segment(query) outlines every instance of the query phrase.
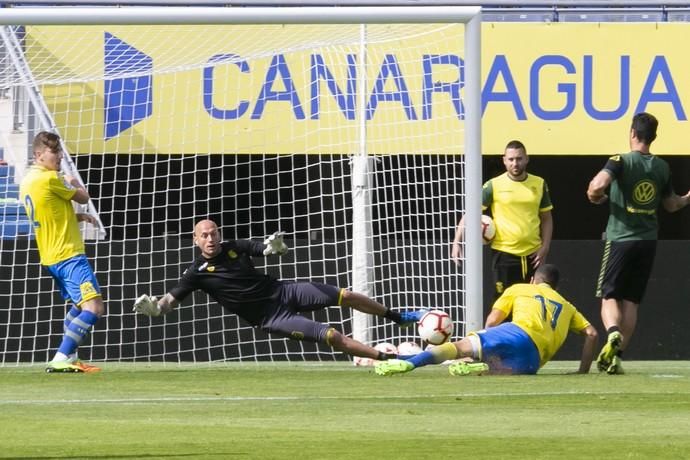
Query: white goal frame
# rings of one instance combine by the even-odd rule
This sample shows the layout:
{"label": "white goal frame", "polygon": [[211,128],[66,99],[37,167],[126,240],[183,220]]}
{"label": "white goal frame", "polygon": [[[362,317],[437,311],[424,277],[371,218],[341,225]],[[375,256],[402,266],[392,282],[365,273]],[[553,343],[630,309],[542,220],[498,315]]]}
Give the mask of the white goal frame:
{"label": "white goal frame", "polygon": [[[481,8],[461,6],[302,7],[172,7],[41,7],[0,9],[0,26],[19,25],[179,25],[183,24],[198,25],[224,24],[247,25],[272,24],[352,24],[463,23],[465,28],[464,50],[457,50],[464,55],[464,92],[462,100],[465,110],[464,130],[465,180],[465,256],[464,263],[466,316],[464,333],[481,328],[483,323],[482,262],[482,242],[480,228],[482,172],[481,157]],[[366,293],[370,290],[366,267],[368,255],[367,237],[353,239],[364,242],[353,249],[353,267],[364,267],[361,273],[353,273],[353,290]],[[364,163],[357,165],[356,157],[354,171],[361,170],[367,174],[365,147],[359,154]],[[356,317],[353,323],[353,336],[366,342],[366,336],[359,335]],[[366,120],[360,115],[362,139],[366,136]],[[353,188],[360,182],[353,176]],[[366,223],[361,230],[367,232]],[[354,206],[355,212],[361,208]]]}

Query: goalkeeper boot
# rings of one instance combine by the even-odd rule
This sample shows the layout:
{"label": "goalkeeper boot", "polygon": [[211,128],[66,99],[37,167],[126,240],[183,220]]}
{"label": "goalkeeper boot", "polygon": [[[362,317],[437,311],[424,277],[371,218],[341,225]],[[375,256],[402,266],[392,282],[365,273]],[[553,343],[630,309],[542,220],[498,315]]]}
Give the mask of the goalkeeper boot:
{"label": "goalkeeper boot", "polygon": [[386,376],[395,374],[404,373],[412,371],[415,367],[414,365],[407,361],[395,359],[390,359],[390,360],[378,362],[375,366],[375,373],[378,375]]}
{"label": "goalkeeper boot", "polygon": [[77,373],[84,372],[78,367],[68,361],[53,361],[49,362],[45,370],[48,373]]}
{"label": "goalkeeper boot", "polygon": [[620,375],[625,373],[624,372],[622,365],[622,359],[618,356],[614,356],[609,366],[606,370],[607,374],[616,374]]}
{"label": "goalkeeper boot", "polygon": [[449,373],[454,376],[462,376],[469,375],[473,374],[480,375],[489,371],[489,367],[486,363],[482,362],[472,362],[460,361],[454,363],[449,366]]}
{"label": "goalkeeper boot", "polygon": [[424,314],[430,310],[426,309],[422,309],[420,310],[410,311],[406,311],[400,312],[401,319],[398,325],[403,328],[412,326],[420,321]]}
{"label": "goalkeeper boot", "polygon": [[597,367],[600,372],[608,371],[608,368],[611,366],[613,359],[617,355],[620,350],[623,338],[622,334],[618,331],[614,331],[609,334],[607,341],[597,358]]}

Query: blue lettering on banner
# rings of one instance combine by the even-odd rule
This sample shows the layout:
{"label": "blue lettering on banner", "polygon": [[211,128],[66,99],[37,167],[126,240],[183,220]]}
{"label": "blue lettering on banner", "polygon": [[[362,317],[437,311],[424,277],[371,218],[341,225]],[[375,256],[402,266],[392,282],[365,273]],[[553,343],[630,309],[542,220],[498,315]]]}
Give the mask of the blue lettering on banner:
{"label": "blue lettering on banner", "polygon": [[[104,42],[104,73],[105,77],[104,92],[104,136],[105,140],[112,138],[139,122],[152,115],[153,111],[152,95],[153,81],[151,74],[153,67],[153,62],[152,58],[111,34],[105,31]],[[128,74],[140,74],[140,76],[128,77],[119,77]]]}
{"label": "blue lettering on banner", "polygon": [[[594,83],[597,74],[593,55],[583,55],[581,69],[568,57],[561,55],[544,55],[536,58],[528,69],[529,107],[534,118],[546,121],[564,120],[573,115],[578,103],[578,97],[582,98],[582,109],[592,120],[607,121],[620,119],[635,106],[635,113],[645,110],[650,103],[670,104],[678,120],[687,120],[680,96],[665,56],[656,56],[653,60],[636,104],[632,102],[631,77],[631,56],[623,55],[619,57],[618,98],[610,109],[596,105]],[[433,119],[435,94],[447,94],[457,119],[464,120],[464,109],[461,93],[464,87],[464,61],[460,56],[449,54],[442,55],[426,54],[421,57],[421,119],[415,108],[406,77],[395,54],[385,54],[373,83],[366,107],[366,120],[372,120],[381,103],[394,103],[409,121]],[[239,69],[240,75],[251,75],[251,65],[240,56],[233,54],[219,54],[210,58],[203,72],[203,99],[205,111],[214,119],[234,120],[250,114],[251,119],[261,119],[269,102],[288,102],[296,120],[307,119],[289,66],[283,54],[273,56],[252,109],[252,100],[241,99],[235,107],[221,108],[214,105],[212,96],[222,89],[213,72],[216,66],[222,64],[234,65]],[[315,120],[322,118],[322,97],[332,97],[345,120],[355,120],[357,103],[357,55],[346,54],[346,76],[339,82],[320,53],[310,56],[308,119]],[[510,104],[518,121],[527,121],[528,117],[514,74],[506,55],[496,55],[491,63],[482,90],[482,114],[492,104]],[[562,97],[560,105],[547,108],[544,98],[545,93],[543,71],[548,68],[571,76],[581,74],[578,82],[557,81],[550,77],[548,81]],[[442,66],[450,66],[453,71],[457,70],[457,79],[450,81],[439,81],[434,78],[434,71]],[[581,83],[581,97],[577,89]],[[664,90],[654,88],[663,86]]]}
{"label": "blue lettering on banner", "polygon": [[[663,56],[655,56],[653,63],[636,109],[634,113],[645,111],[648,103],[653,102],[668,102],[672,104],[677,120],[687,120],[686,116],[684,111],[667,62]],[[663,80],[667,92],[657,93],[653,92],[654,85],[659,77]]]}
{"label": "blue lettering on banner", "polygon": [[[251,116],[252,119],[260,119],[263,113],[267,101],[287,101],[291,103],[296,119],[301,120],[305,118],[305,116],[285,58],[281,53],[273,56],[257,101]],[[274,91],[273,88],[278,75],[283,82],[286,91]]]}
{"label": "blue lettering on banner", "polygon": [[[497,55],[493,62],[488,75],[486,83],[482,91],[482,115],[484,112],[489,102],[509,102],[512,104],[518,120],[528,120],[522,103],[520,99],[519,93],[511,72],[505,55]],[[500,75],[506,87],[506,92],[495,92],[493,90]]]}
{"label": "blue lettering on banner", "polygon": [[563,56],[555,55],[546,55],[536,59],[530,70],[530,106],[534,114],[541,119],[549,121],[554,120],[562,120],[571,115],[575,108],[575,85],[571,83],[559,83],[557,86],[558,92],[564,93],[566,97],[563,109],[550,111],[542,108],[539,101],[540,87],[540,71],[543,67],[552,65],[563,67],[567,74],[574,74],[576,71],[575,67],[569,59]]}
{"label": "blue lettering on banner", "polygon": [[[384,59],[378,75],[375,81],[373,90],[368,104],[366,110],[367,120],[372,120],[379,101],[392,102],[401,102],[408,120],[416,120],[417,116],[411,101],[407,85],[395,55],[387,54]],[[397,91],[392,91],[388,92],[384,91],[385,84],[389,76],[391,75]]]}
{"label": "blue lettering on banner", "polygon": [[583,103],[585,112],[594,119],[599,120],[617,120],[624,116],[628,109],[630,104],[630,56],[621,56],[620,61],[620,91],[619,95],[620,101],[617,108],[609,111],[599,110],[594,107],[593,96],[593,59],[591,55],[585,55],[583,62],[583,70],[584,74],[583,85]]}
{"label": "blue lettering on banner", "polygon": [[356,76],[356,56],[351,54],[347,54],[347,71],[346,92],[343,93],[329,69],[325,64],[322,56],[318,54],[311,54],[311,61],[310,87],[311,91],[311,119],[316,120],[320,118],[320,80],[324,80],[330,92],[335,98],[339,108],[347,120],[355,120]]}
{"label": "blue lettering on banner", "polygon": [[[464,85],[464,61],[459,57],[455,55],[424,55],[422,59],[423,78],[422,91],[422,119],[427,120],[432,119],[432,99],[433,93],[449,93],[455,112],[460,120],[464,120],[464,107],[460,95],[460,91]],[[458,78],[451,82],[435,82],[433,79],[433,65],[449,65],[457,68],[458,74]]]}
{"label": "blue lettering on banner", "polygon": [[[454,55],[424,55],[423,60],[423,98],[422,105],[423,119],[430,119],[432,115],[432,97],[434,93],[448,93],[458,119],[464,119],[464,111],[460,95],[464,72],[462,59]],[[335,99],[340,111],[347,120],[356,120],[356,99],[357,67],[356,56],[351,54],[347,55],[347,74],[344,91],[339,85],[321,55],[313,54],[310,58],[310,119],[315,120],[320,119],[321,87],[320,83],[324,82],[329,92]],[[417,120],[417,116],[404,75],[395,55],[388,54],[384,58],[375,81],[366,109],[366,116],[369,121],[373,118],[380,102],[399,102],[408,120]],[[251,115],[251,119],[260,119],[269,101],[287,101],[291,103],[294,114],[297,120],[305,119],[303,108],[289,68],[284,56],[279,54],[274,56],[270,64],[259,95]],[[207,61],[208,65],[203,70],[203,101],[206,112],[215,119],[227,120],[240,119],[247,111],[251,102],[242,99],[237,107],[228,109],[218,108],[213,101],[216,86],[214,69],[218,64],[235,64],[242,73],[251,73],[249,64],[239,56],[229,53],[215,55]],[[433,67],[437,65],[450,65],[458,69],[458,78],[450,82],[438,82],[433,80]],[[284,91],[273,90],[277,80],[283,81]],[[386,84],[390,80],[395,88],[386,92]]]}
{"label": "blue lettering on banner", "polygon": [[[238,119],[248,110],[250,103],[246,100],[241,100],[236,108],[228,109],[220,109],[216,107],[213,102],[214,86],[214,73],[215,65],[208,66],[203,69],[203,102],[205,110],[214,118],[219,119]],[[219,54],[211,57],[208,62],[213,64],[226,63],[231,63],[236,65],[242,73],[250,73],[249,64],[245,60],[241,60],[236,54]]]}

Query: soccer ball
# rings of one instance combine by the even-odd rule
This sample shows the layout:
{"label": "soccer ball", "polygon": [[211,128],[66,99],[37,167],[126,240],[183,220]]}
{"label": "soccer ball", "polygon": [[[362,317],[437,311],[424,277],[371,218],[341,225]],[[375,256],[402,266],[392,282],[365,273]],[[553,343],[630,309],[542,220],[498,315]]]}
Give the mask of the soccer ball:
{"label": "soccer ball", "polygon": [[378,351],[385,353],[392,354],[397,354],[397,347],[394,345],[385,341],[374,346],[374,348]]}
{"label": "soccer ball", "polygon": [[398,355],[409,356],[415,355],[420,353],[424,350],[416,343],[407,341],[409,342],[403,342],[398,345],[397,350]]}
{"label": "soccer ball", "polygon": [[[373,347],[378,351],[391,354],[397,354],[397,348],[393,344],[385,342],[381,342]],[[372,366],[378,361],[373,359],[355,356],[353,359],[353,366],[360,366],[364,367],[368,366]]]}
{"label": "soccer ball", "polygon": [[431,310],[423,315],[418,324],[418,333],[421,338],[429,344],[438,345],[445,343],[452,335],[454,327],[451,317],[445,312],[438,310]]}
{"label": "soccer ball", "polygon": [[485,245],[491,243],[495,236],[496,232],[496,228],[493,220],[490,216],[482,214],[481,219],[482,238]]}
{"label": "soccer ball", "polygon": [[365,367],[374,365],[374,359],[356,356],[353,359],[353,365],[356,366],[360,366]]}

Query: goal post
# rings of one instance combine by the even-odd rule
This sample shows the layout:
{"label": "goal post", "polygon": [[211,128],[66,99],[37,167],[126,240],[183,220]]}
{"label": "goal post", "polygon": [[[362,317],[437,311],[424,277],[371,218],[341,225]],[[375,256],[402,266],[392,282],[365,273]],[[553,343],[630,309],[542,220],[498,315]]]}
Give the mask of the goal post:
{"label": "goal post", "polygon": [[[224,238],[262,238],[276,230],[286,231],[291,253],[281,260],[256,260],[258,268],[283,279],[321,281],[362,292],[394,308],[434,308],[448,311],[456,321],[456,338],[482,326],[481,157],[481,11],[480,7],[410,6],[402,7],[120,7],[0,8],[2,79],[34,113],[44,106],[53,129],[59,133],[94,201],[93,206],[106,229],[105,239],[87,243],[87,251],[105,295],[107,312],[81,351],[84,359],[150,361],[281,360],[334,360],[343,356],[321,347],[265,335],[225,312],[203,293],[194,294],[173,314],[154,320],[132,314],[130,305],[140,293],[166,293],[197,254],[190,238],[195,221],[210,217],[220,225]],[[6,308],[0,306],[0,364],[46,361],[59,340],[65,309],[49,277],[39,268],[32,237],[0,238],[1,265],[8,267]],[[419,341],[414,330],[403,330],[385,321],[331,307],[313,316],[366,343]],[[467,226],[464,261],[457,267],[448,257],[456,223],[463,212]],[[14,102],[0,106],[0,137],[11,152],[16,134]],[[5,200],[13,200],[11,183],[21,180],[20,154],[8,158]],[[21,42],[19,59],[9,59],[10,36]]]}

